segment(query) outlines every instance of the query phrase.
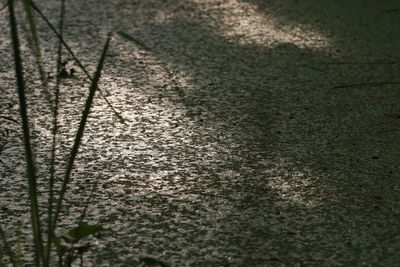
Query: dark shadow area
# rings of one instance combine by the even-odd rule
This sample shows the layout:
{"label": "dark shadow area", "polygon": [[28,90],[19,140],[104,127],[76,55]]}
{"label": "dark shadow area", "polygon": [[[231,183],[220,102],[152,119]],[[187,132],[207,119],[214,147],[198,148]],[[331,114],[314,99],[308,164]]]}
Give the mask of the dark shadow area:
{"label": "dark shadow area", "polygon": [[311,26],[320,30],[328,36],[333,42],[337,55],[351,60],[358,56],[369,57],[379,61],[394,62],[398,62],[399,58],[399,48],[400,42],[399,33],[395,25],[399,25],[400,21],[399,17],[400,7],[399,2],[394,0],[376,1],[338,1],[330,0],[321,2],[313,0],[300,1],[294,0],[274,1],[252,0],[245,0],[241,1],[257,6],[258,12],[268,15],[272,13],[282,26],[297,27],[304,27]]}

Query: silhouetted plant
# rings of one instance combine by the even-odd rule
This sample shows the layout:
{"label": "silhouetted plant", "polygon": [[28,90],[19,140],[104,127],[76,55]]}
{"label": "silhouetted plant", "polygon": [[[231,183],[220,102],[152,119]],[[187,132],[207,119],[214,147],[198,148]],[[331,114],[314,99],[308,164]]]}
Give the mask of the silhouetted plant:
{"label": "silhouetted plant", "polygon": [[[14,55],[14,66],[19,104],[22,130],[25,152],[25,159],[27,167],[28,187],[32,231],[33,235],[34,261],[34,266],[47,266],[51,265],[52,249],[55,244],[59,257],[59,266],[70,266],[75,259],[80,258],[82,263],[82,254],[88,250],[91,244],[82,243],[82,239],[105,230],[102,226],[83,224],[84,213],[77,226],[69,231],[67,236],[57,237],[55,233],[60,213],[63,208],[63,201],[69,185],[74,164],[79,149],[95,94],[98,89],[98,85],[111,38],[111,32],[108,36],[102,51],[95,74],[91,77],[63,39],[63,24],[65,5],[64,0],[61,0],[61,8],[59,28],[58,33],[40,10],[31,0],[23,0],[24,8],[28,23],[32,43],[31,47],[36,60],[36,65],[43,87],[48,94],[46,78],[42,67],[41,52],[34,14],[34,10],[43,18],[59,40],[57,64],[57,74],[63,68],[61,59],[62,47],[66,48],[80,67],[87,75],[91,81],[89,92],[67,163],[66,170],[62,182],[61,188],[56,199],[54,193],[55,165],[55,150],[57,138],[59,95],[59,88],[61,76],[57,75],[56,87],[54,91],[54,100],[52,100],[53,132],[51,151],[51,160],[49,184],[49,198],[47,210],[48,216],[46,232],[42,229],[44,225],[40,217],[40,208],[38,204],[38,194],[36,169],[34,159],[34,152],[32,148],[29,122],[25,81],[24,77],[23,62],[20,50],[20,43],[14,6],[14,0],[8,0],[9,18],[9,23]],[[0,239],[11,264],[16,267],[24,265],[21,260],[19,240],[15,250],[8,240],[5,232],[0,224]],[[109,102],[107,102],[119,119],[124,122],[123,118],[116,111]],[[43,242],[44,232],[47,234],[47,242]],[[0,267],[3,262],[3,255],[0,254]],[[52,97],[47,97],[50,102]]]}

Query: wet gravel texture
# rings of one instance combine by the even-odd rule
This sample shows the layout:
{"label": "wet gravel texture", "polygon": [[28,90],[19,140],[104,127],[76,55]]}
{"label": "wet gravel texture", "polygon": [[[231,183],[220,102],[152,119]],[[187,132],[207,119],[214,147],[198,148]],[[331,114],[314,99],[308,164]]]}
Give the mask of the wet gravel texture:
{"label": "wet gravel texture", "polygon": [[[78,1],[67,1],[65,39],[86,67],[93,74],[108,32],[115,31],[100,84],[101,91],[128,122],[121,124],[99,93],[95,100],[77,161],[60,226],[61,234],[74,225],[88,202],[87,222],[111,228],[99,238],[92,240],[93,248],[85,256],[85,266],[148,266],[138,258],[153,257],[174,266],[400,266],[399,189],[400,130],[399,89],[400,40],[398,31],[400,6],[396,1],[319,1],[205,0],[98,0]],[[18,124],[8,119],[19,120],[7,10],[0,12],[0,175],[1,224],[12,238],[19,227],[23,239],[29,240],[29,225],[23,148]],[[52,117],[46,95],[34,70],[33,59],[27,44],[23,41],[27,85],[41,193],[40,202],[45,207],[50,154]],[[62,81],[58,142],[57,174],[61,177],[76,130],[90,82],[71,59],[67,66],[78,70],[74,77]],[[42,21],[38,20],[46,71],[54,75],[57,41]],[[59,5],[54,1],[44,0],[37,3],[53,24],[57,24]],[[65,52],[64,59],[72,58]]]}

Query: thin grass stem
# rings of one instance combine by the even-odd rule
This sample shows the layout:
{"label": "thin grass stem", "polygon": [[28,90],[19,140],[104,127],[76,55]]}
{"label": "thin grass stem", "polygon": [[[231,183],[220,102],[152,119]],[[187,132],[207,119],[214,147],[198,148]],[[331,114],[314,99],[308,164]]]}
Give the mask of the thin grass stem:
{"label": "thin grass stem", "polygon": [[36,266],[40,266],[40,262],[43,262],[43,246],[41,234],[41,229],[39,213],[39,208],[37,198],[38,193],[37,188],[34,162],[30,139],[29,126],[29,122],[27,112],[27,107],[25,93],[25,87],[23,73],[22,61],[20,51],[20,47],[14,8],[14,0],[8,0],[10,27],[12,41],[14,53],[15,68],[15,72],[17,84],[17,89],[19,101],[20,113],[22,121],[22,128],[24,139],[24,144],[26,157],[29,195],[31,216],[34,240],[35,260]]}
{"label": "thin grass stem", "polygon": [[125,39],[134,43],[139,47],[151,52],[151,49],[142,42],[141,41],[126,33],[122,31],[115,32]]}
{"label": "thin grass stem", "polygon": [[398,81],[389,82],[374,82],[360,83],[348,84],[340,85],[332,87],[330,88],[333,89],[349,88],[370,87],[374,87],[388,85],[395,85],[400,84],[400,82]]}
{"label": "thin grass stem", "polygon": [[98,178],[96,178],[96,180],[92,188],[83,211],[80,217],[78,222],[78,226],[82,224],[84,222],[87,212],[89,206],[94,196],[94,192],[96,191],[98,184]]}
{"label": "thin grass stem", "polygon": [[48,88],[47,78],[44,70],[43,65],[41,49],[40,43],[38,35],[37,25],[35,20],[34,13],[32,9],[31,0],[22,0],[26,16],[29,26],[29,34],[27,38],[30,48],[35,58],[35,62],[36,66],[42,86],[50,108],[52,107],[52,98]]}
{"label": "thin grass stem", "polygon": [[79,148],[84,132],[84,131],[96,90],[98,89],[98,84],[101,76],[101,72],[103,68],[104,63],[111,38],[111,34],[109,34],[103,49],[92,83],[89,90],[89,95],[86,101],[85,106],[77,132],[67,165],[66,171],[61,189],[59,193],[59,196],[54,213],[53,221],[51,231],[53,233],[56,227],[62,204],[70,179],[74,164],[75,159],[78,152]]}
{"label": "thin grass stem", "polygon": [[[57,137],[58,127],[58,117],[59,101],[60,89],[61,77],[57,74],[56,79],[55,94],[53,114],[52,144],[51,153],[50,173],[49,186],[48,216],[47,235],[47,244],[45,252],[45,260],[46,264],[50,263],[51,250],[51,246],[54,234],[52,228],[53,209],[54,197],[55,168],[56,148]],[[63,33],[65,13],[65,0],[61,0],[60,16],[59,23],[59,30],[61,38],[63,38]],[[59,38],[57,52],[56,73],[60,73],[62,66],[62,44]]]}
{"label": "thin grass stem", "polygon": [[22,258],[22,254],[21,237],[21,233],[19,230],[17,234],[16,247],[16,252],[15,257],[17,266],[23,266]]}
{"label": "thin grass stem", "polygon": [[1,12],[7,8],[8,4],[8,1],[7,3],[3,5],[0,9],[0,13]]}
{"label": "thin grass stem", "polygon": [[40,44],[37,31],[37,28],[31,5],[31,0],[23,0],[23,3],[26,15],[29,25],[30,32],[32,40],[32,47],[33,53],[36,59],[36,63],[42,85],[46,87],[47,85],[47,81],[43,67],[42,62],[42,58],[41,53]]}
{"label": "thin grass stem", "polygon": [[[79,67],[85,74],[89,79],[93,83],[93,79],[81,62],[70,48],[68,45],[60,35],[55,28],[47,18],[36,5],[32,0],[31,0],[31,4],[33,9],[35,9],[35,10],[47,24],[49,27],[61,42],[72,57]],[[127,125],[126,121],[127,121],[112,105],[103,93],[101,89],[99,87],[98,89],[102,97],[106,102],[108,106],[120,121],[122,124]]]}

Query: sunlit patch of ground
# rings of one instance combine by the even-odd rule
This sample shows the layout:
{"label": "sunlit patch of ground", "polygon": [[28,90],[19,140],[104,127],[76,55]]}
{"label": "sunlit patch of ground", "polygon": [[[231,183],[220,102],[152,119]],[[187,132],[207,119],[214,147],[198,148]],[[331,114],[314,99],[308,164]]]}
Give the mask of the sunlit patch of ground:
{"label": "sunlit patch of ground", "polygon": [[[65,38],[92,74],[107,32],[114,29],[132,36],[149,48],[148,50],[118,34],[114,35],[100,86],[104,95],[127,121],[125,125],[119,122],[102,97],[97,95],[73,176],[60,226],[61,232],[74,224],[89,200],[87,222],[101,224],[113,230],[94,242],[93,250],[85,256],[87,266],[138,266],[140,257],[149,256],[163,260],[173,266],[271,266],[398,265],[398,167],[399,152],[398,84],[361,85],[356,83],[397,81],[398,59],[388,39],[383,49],[363,51],[358,45],[370,42],[365,36],[359,36],[352,47],[345,45],[356,35],[328,24],[304,23],[318,18],[305,18],[294,9],[284,9],[292,3],[286,0],[282,6],[250,1],[149,1],[117,0],[92,3],[79,1],[69,2]],[[1,119],[0,130],[9,129],[10,135],[2,134],[0,198],[2,207],[1,221],[7,223],[6,230],[12,233],[14,225],[27,225],[22,233],[27,235],[29,218],[26,213],[21,141],[14,123]],[[64,79],[61,89],[60,133],[58,139],[57,175],[61,177],[75,133],[89,84],[83,73],[71,62],[69,66],[78,69],[75,79]],[[36,137],[42,205],[46,203],[46,183],[51,133],[49,108],[45,104],[43,91],[35,80],[31,65],[27,64],[30,89],[29,94]],[[0,81],[5,90],[0,97],[0,115],[18,119],[13,80],[12,60],[8,44],[6,16],[2,13],[0,18],[1,57]],[[47,31],[41,31],[48,41],[44,43],[46,68],[50,73],[53,69],[55,41]],[[387,20],[377,15],[373,20],[391,31]],[[45,7],[48,15],[57,9],[54,3]],[[335,28],[337,32],[321,31],[322,26]],[[30,52],[23,42],[25,54]]]}
{"label": "sunlit patch of ground", "polygon": [[236,1],[193,1],[200,6],[204,6],[209,9],[207,13],[213,13],[219,20],[211,22],[215,27],[218,33],[243,45],[250,44],[256,44],[268,47],[273,47],[280,43],[290,44],[297,47],[304,48],[309,48],[314,50],[326,48],[330,46],[330,39],[310,25],[299,24],[301,23],[284,25],[277,19],[275,13],[272,9],[262,15],[253,3],[238,0]]}

